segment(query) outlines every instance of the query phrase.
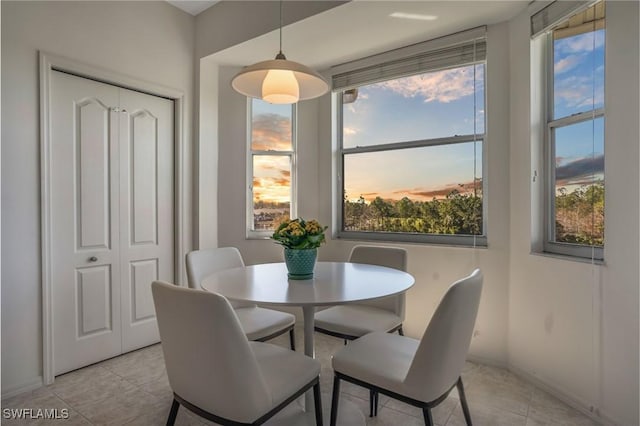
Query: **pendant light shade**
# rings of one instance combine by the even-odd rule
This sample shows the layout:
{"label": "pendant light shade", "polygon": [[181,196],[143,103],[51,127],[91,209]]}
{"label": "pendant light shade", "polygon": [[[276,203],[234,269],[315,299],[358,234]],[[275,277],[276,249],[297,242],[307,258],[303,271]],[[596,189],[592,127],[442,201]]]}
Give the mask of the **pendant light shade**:
{"label": "pendant light shade", "polygon": [[299,85],[292,71],[286,70],[278,70],[274,69],[268,71],[264,79],[262,86],[262,99],[270,103],[279,104],[296,103],[299,98]]}
{"label": "pendant light shade", "polygon": [[299,63],[283,59],[275,59],[257,63],[246,67],[233,78],[232,87],[240,93],[248,97],[259,98],[271,103],[283,104],[294,103],[300,100],[311,99],[322,95],[328,91],[328,84],[317,72]]}
{"label": "pendant light shade", "polygon": [[244,68],[232,80],[232,87],[238,92],[248,97],[258,98],[274,104],[288,104],[295,103],[301,100],[311,99],[322,95],[328,91],[329,85],[320,74],[303,64],[288,60],[282,52],[282,0],[280,6],[280,51],[275,59],[259,62]]}

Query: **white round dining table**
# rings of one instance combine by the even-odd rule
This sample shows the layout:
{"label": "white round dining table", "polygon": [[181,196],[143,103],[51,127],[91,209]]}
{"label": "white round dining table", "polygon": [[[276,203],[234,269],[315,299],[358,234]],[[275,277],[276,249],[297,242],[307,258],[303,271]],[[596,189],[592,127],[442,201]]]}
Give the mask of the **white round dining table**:
{"label": "white round dining table", "polygon": [[[372,300],[403,293],[413,286],[414,282],[413,276],[403,271],[381,266],[344,262],[317,262],[313,278],[306,280],[294,280],[288,278],[286,265],[282,263],[259,264],[219,271],[204,278],[201,283],[202,289],[220,294],[231,300],[243,301],[284,306],[302,306],[304,322],[304,353],[314,358],[314,318],[315,308],[319,306],[330,306]],[[312,406],[308,400],[306,407]]]}
{"label": "white round dining table", "polygon": [[220,294],[232,300],[287,306],[299,306],[303,308],[305,354],[314,357],[314,315],[316,306],[330,306],[376,299],[406,292],[414,283],[414,277],[405,272],[383,266],[343,262],[317,262],[313,278],[306,280],[288,279],[285,263],[275,263],[261,264],[223,270],[205,277],[201,283],[203,289]]}

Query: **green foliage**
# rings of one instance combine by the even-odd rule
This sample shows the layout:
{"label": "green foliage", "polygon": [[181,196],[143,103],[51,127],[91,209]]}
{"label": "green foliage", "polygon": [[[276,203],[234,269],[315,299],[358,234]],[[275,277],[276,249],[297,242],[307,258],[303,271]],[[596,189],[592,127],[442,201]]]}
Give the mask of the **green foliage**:
{"label": "green foliage", "polygon": [[317,248],[325,242],[325,237],[324,232],[327,228],[327,226],[322,227],[316,220],[312,220],[306,221],[301,218],[291,220],[287,219],[279,224],[271,238],[277,243],[291,249],[306,249]]}
{"label": "green foliage", "polygon": [[455,189],[443,199],[434,199],[430,201],[415,201],[405,197],[397,201],[384,199],[377,197],[368,204],[361,196],[357,201],[353,202],[345,198],[343,208],[344,215],[343,230],[354,231],[393,232],[406,233],[482,235],[482,197],[471,194],[463,194]]}
{"label": "green foliage", "polygon": [[[483,234],[482,223],[482,199],[481,195],[465,194],[453,189],[444,199],[434,199],[430,201],[415,201],[405,197],[400,200],[387,200],[377,197],[368,204],[362,196],[356,201],[349,201],[345,195],[343,207],[343,229],[347,231],[389,232],[408,233],[435,234],[478,235]],[[560,188],[556,197],[556,241],[579,244],[602,246],[604,242],[604,181],[593,184],[584,185],[570,193],[564,188]]]}
{"label": "green foliage", "polygon": [[581,186],[570,193],[564,188],[559,189],[555,199],[555,211],[556,241],[577,244],[603,246],[604,242],[604,198],[605,190],[603,180],[593,184]]}

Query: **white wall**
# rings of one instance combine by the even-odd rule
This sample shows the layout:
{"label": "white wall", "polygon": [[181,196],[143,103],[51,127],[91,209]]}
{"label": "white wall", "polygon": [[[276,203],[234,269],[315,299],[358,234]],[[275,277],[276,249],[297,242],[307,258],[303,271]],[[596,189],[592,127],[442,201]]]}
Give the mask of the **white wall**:
{"label": "white wall", "polygon": [[[195,201],[194,245],[198,248],[219,247],[218,225],[220,221],[218,214],[218,183],[228,185],[228,179],[218,171],[219,145],[218,112],[220,108],[222,118],[227,110],[226,104],[219,108],[218,98],[226,99],[231,80],[220,81],[218,71],[219,65],[215,53],[277,29],[279,24],[279,9],[276,2],[266,1],[224,1],[216,4],[196,17],[196,41],[195,52],[197,63],[196,68],[196,100],[200,109],[194,118],[196,131],[194,175],[195,183],[194,189],[199,194]],[[287,1],[283,9],[283,22],[285,26],[343,4],[343,1]],[[275,53],[264,52],[270,56]],[[223,91],[218,90],[219,84]],[[224,179],[219,181],[219,175]]]}
{"label": "white wall", "polygon": [[638,2],[607,2],[606,21],[606,100],[605,159],[606,181],[605,264],[601,266],[529,254],[535,242],[537,223],[532,221],[539,210],[537,203],[540,180],[532,184],[532,170],[539,170],[536,140],[530,140],[530,64],[529,13],[524,13],[510,21],[511,85],[510,205],[511,219],[511,243],[509,314],[509,363],[512,368],[539,381],[561,396],[587,409],[591,407],[609,423],[638,425],[638,345],[639,325],[638,308],[639,286],[638,265],[640,256],[638,236],[639,203],[638,192],[634,189],[639,179],[638,84]]}
{"label": "white wall", "polygon": [[[455,280],[466,275],[476,266],[482,267],[485,277],[485,283],[475,336],[472,343],[471,355],[495,364],[506,365],[507,355],[508,247],[509,238],[508,185],[508,128],[502,118],[508,116],[508,91],[490,89],[509,79],[508,45],[507,40],[508,26],[503,24],[490,27],[488,35],[489,43],[488,59],[491,64],[487,72],[487,102],[489,119],[487,135],[488,145],[487,179],[491,188],[486,197],[489,208],[489,249],[476,249],[403,244],[409,251],[409,270],[416,278],[416,285],[408,292],[405,328],[407,335],[420,336],[446,288]],[[245,212],[246,176],[246,99],[234,92],[230,86],[230,80],[239,69],[220,66],[218,88],[219,94],[218,127],[219,131],[218,240],[220,246],[232,245],[239,248],[248,264],[281,261],[282,249],[269,240],[245,240],[245,216],[239,212]],[[328,94],[318,100],[307,101],[299,103],[298,130],[299,215],[310,218],[319,218],[323,224],[330,224],[332,219],[332,158],[335,148],[332,143],[330,106],[331,100]],[[355,241],[330,240],[319,252],[320,260],[345,260]]]}
{"label": "white wall", "polygon": [[[2,396],[40,383],[42,372],[40,230],[38,50],[43,50],[84,63],[183,91],[185,95],[184,127],[185,155],[184,170],[191,170],[191,135],[194,63],[194,18],[165,2],[18,2],[2,1],[2,266]],[[191,174],[185,173],[184,209],[187,232],[183,242],[188,250],[191,246]]]}

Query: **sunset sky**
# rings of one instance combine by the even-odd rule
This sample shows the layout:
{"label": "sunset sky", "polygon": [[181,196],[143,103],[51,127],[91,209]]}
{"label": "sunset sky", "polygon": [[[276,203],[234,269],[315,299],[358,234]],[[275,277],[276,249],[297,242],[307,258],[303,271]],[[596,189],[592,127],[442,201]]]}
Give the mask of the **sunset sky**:
{"label": "sunset sky", "polygon": [[[253,150],[268,151],[290,151],[292,147],[292,106],[269,104],[260,100],[252,99],[252,126],[251,145]],[[291,168],[289,156],[255,155],[253,159],[254,172],[253,185],[253,194],[254,202],[261,200],[271,202],[289,202],[291,195]]]}
{"label": "sunset sky", "polygon": [[[356,101],[343,106],[343,143],[345,148],[474,134],[484,133],[484,65],[470,66],[416,75],[360,87]],[[482,178],[482,141],[439,146],[347,155],[344,162],[345,174],[345,191],[349,199],[356,200],[361,196],[370,201],[377,196],[397,200],[406,196],[414,200],[429,200],[446,196],[451,190],[472,191],[474,179],[479,183]],[[604,30],[556,40],[554,44],[554,118],[602,107],[604,98]],[[604,176],[604,119],[597,119],[559,129],[556,135],[556,184],[571,189]],[[253,100],[252,146],[254,150],[291,150],[291,105],[271,105],[259,100]],[[289,201],[291,171],[288,157],[254,156],[254,200]]]}
{"label": "sunset sky", "polygon": [[[476,133],[484,133],[484,65],[477,65],[416,75],[360,87],[356,101],[343,106],[344,148],[474,134],[474,116],[476,120]],[[406,196],[414,200],[428,200],[445,196],[453,189],[461,190],[473,185],[474,177],[482,178],[482,142],[460,144],[346,155],[345,160],[345,191],[349,200],[356,200],[361,196],[369,202],[376,197],[398,200]]]}

